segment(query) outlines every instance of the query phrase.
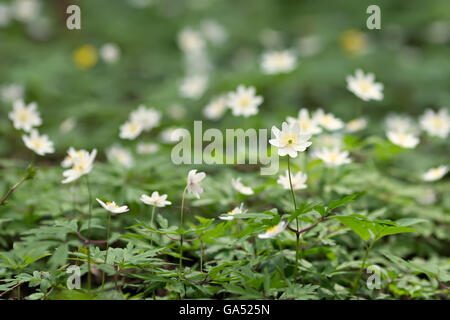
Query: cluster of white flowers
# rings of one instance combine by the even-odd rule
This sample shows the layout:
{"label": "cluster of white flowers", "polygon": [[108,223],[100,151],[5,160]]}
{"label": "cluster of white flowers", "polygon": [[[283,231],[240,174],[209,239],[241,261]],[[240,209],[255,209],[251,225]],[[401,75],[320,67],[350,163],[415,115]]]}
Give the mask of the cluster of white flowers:
{"label": "cluster of white flowers", "polygon": [[137,137],[144,131],[149,131],[153,128],[159,126],[161,117],[161,113],[153,108],[148,108],[141,104],[138,108],[131,113],[127,122],[123,124],[120,128],[120,138],[125,139],[133,140]]}
{"label": "cluster of white flowers", "polygon": [[134,164],[134,159],[130,151],[129,150],[119,146],[115,145],[114,145],[106,151],[106,154],[108,161],[115,162],[119,163],[120,164],[126,168],[131,168]]}
{"label": "cluster of white flowers", "polygon": [[340,166],[344,164],[347,164],[351,162],[351,160],[349,157],[349,152],[347,151],[342,151],[339,147],[329,148],[324,147],[314,151],[313,156],[320,159],[324,162],[326,166],[333,167]]}
{"label": "cluster of white flowers", "polygon": [[271,50],[266,52],[262,55],[261,62],[261,68],[263,73],[268,74],[288,73],[295,69],[297,64],[295,54],[291,51],[287,50],[275,51]]}
{"label": "cluster of white flowers", "polygon": [[427,132],[428,135],[441,138],[447,138],[450,131],[450,116],[447,109],[442,108],[437,112],[432,111],[434,110],[427,109],[423,115],[419,118],[420,125],[423,130]]}
{"label": "cluster of white flowers", "polygon": [[354,76],[347,76],[347,89],[356,95],[356,96],[365,101],[374,100],[378,100],[378,101],[383,99],[383,84],[375,82],[375,76],[371,73],[365,74],[361,69],[357,69]]}
{"label": "cluster of white flowers", "polygon": [[70,168],[63,172],[63,177],[65,178],[61,183],[66,184],[72,182],[87,174],[92,170],[94,161],[97,154],[97,150],[93,149],[90,153],[86,150],[82,149],[77,151],[71,146],[67,152],[68,154],[65,158],[61,164],[65,168]]}

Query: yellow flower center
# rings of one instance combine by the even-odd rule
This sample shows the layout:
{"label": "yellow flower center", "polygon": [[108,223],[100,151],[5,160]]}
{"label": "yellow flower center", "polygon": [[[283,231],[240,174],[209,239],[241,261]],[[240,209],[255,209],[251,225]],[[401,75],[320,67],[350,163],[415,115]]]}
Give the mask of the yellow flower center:
{"label": "yellow flower center", "polygon": [[444,124],[444,123],[443,119],[442,119],[438,117],[433,117],[432,122],[433,126],[436,128],[442,128]]}
{"label": "yellow flower center", "polygon": [[42,140],[38,138],[33,138],[35,139],[32,139],[31,143],[35,149],[41,149],[43,145],[43,144]]}
{"label": "yellow flower center", "polygon": [[25,110],[21,110],[20,112],[19,110],[18,117],[21,122],[28,122],[30,118],[29,112]]}
{"label": "yellow flower center", "polygon": [[282,140],[283,145],[287,146],[291,146],[295,144],[296,144],[297,140],[297,136],[295,134],[289,133],[283,135]]}
{"label": "yellow flower center", "polygon": [[273,232],[278,230],[278,225],[274,225],[276,226],[270,227],[268,230],[267,228],[267,232]]}
{"label": "yellow flower center", "polygon": [[361,91],[365,93],[368,93],[366,92],[370,91],[371,87],[371,83],[369,81],[365,80],[361,80],[359,84],[360,86]]}
{"label": "yellow flower center", "polygon": [[240,103],[241,107],[248,107],[250,105],[250,101],[249,97],[245,96],[240,99]]}

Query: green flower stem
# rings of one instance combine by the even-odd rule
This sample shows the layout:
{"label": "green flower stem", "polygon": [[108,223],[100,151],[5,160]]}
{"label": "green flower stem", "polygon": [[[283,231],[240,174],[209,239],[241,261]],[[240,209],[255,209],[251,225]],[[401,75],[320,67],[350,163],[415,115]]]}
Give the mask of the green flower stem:
{"label": "green flower stem", "polygon": [[366,250],[359,273],[353,284],[353,288],[352,292],[353,296],[357,291],[359,288],[359,283],[362,276],[362,272],[363,272],[368,255],[374,244],[376,240],[374,237],[370,244],[366,249]]}
{"label": "green flower stem", "polygon": [[[296,227],[297,231],[296,236],[296,256],[294,272],[294,282],[296,281],[298,266],[299,251],[300,239],[299,240],[300,234],[298,233],[299,229],[299,225],[298,216],[296,219]],[[290,161],[290,156],[288,156],[288,174],[291,192],[294,206],[294,212],[295,212],[297,208],[294,190],[292,184],[291,178]]]}
{"label": "green flower stem", "polygon": [[[106,241],[106,250],[104,264],[108,263],[107,262],[109,246],[110,229],[111,219],[111,214],[112,213],[108,212],[107,232]],[[102,291],[104,290],[105,276],[106,272],[104,271],[103,270],[102,283]]]}
{"label": "green flower stem", "polygon": [[[153,206],[152,211],[150,225],[150,227],[153,227],[154,216],[155,212],[156,206]],[[153,236],[153,231],[151,234],[151,239],[150,243],[152,246]]]}
{"label": "green flower stem", "polygon": [[[182,270],[182,263],[183,245],[183,235],[184,234],[180,233],[180,249],[179,266],[180,278],[181,280]],[[180,227],[182,230],[183,226],[183,218],[184,202],[187,189],[187,185],[183,191],[181,207],[180,222]]]}
{"label": "green flower stem", "polygon": [[[88,238],[91,239],[91,227],[92,207],[92,197],[90,184],[87,174],[86,177],[86,181],[88,193],[89,203],[89,207],[88,226]],[[88,257],[88,290],[90,294],[91,286],[91,261],[90,248],[90,244],[87,245]]]}

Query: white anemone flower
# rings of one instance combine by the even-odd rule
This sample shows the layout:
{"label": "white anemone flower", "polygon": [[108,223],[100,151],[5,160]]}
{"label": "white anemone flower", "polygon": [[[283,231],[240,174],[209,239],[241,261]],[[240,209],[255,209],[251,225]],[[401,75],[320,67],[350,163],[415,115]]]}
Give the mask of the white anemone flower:
{"label": "white anemone flower", "polygon": [[119,146],[113,146],[107,150],[106,155],[108,160],[112,162],[116,162],[120,164],[124,167],[127,168],[131,168],[134,164],[134,159],[130,151],[126,149]]}
{"label": "white anemone flower", "polygon": [[30,134],[29,136],[25,135],[22,136],[22,138],[27,148],[28,148],[33,151],[37,154],[41,156],[43,156],[46,154],[50,154],[54,152],[53,142],[49,140],[47,135],[39,135],[38,131],[36,129],[32,129]]}
{"label": "white anemone flower", "polygon": [[217,45],[223,44],[226,40],[228,36],[227,32],[221,24],[214,20],[208,19],[209,20],[204,20],[201,25],[201,31],[206,39],[212,43],[212,44]]}
{"label": "white anemone flower", "polygon": [[375,77],[373,73],[369,73],[365,75],[361,69],[357,69],[354,76],[347,76],[347,89],[355,94],[356,96],[365,101],[374,100],[383,100],[383,84],[375,82]]}
{"label": "white anemone flower", "polygon": [[76,158],[80,160],[83,159],[87,159],[89,156],[89,152],[83,149],[79,150],[76,150],[72,147],[70,147],[67,152],[67,154],[63,161],[62,160],[61,165],[63,168],[67,168],[73,166],[75,157]]}
{"label": "white anemone flower", "polygon": [[88,174],[92,169],[94,160],[97,154],[97,150],[93,149],[90,154],[86,151],[87,155],[83,152],[82,158],[76,155],[72,156],[72,167],[62,173],[65,178],[62,182],[64,184],[72,182],[76,180],[82,176]]}
{"label": "white anemone flower", "polygon": [[234,215],[237,214],[242,214],[247,212],[249,210],[245,209],[244,210],[244,205],[242,202],[239,207],[237,207],[230,211],[226,213],[220,215],[219,217],[221,220],[225,220],[229,221],[234,219]]}
{"label": "white anemone flower", "polygon": [[273,226],[266,230],[266,232],[258,235],[259,238],[262,239],[267,239],[276,237],[279,234],[285,230],[287,226],[287,222],[284,220],[283,220],[277,224],[278,225]]}
{"label": "white anemone flower", "polygon": [[71,132],[76,127],[77,123],[76,119],[69,117],[60,124],[59,128],[60,132],[65,134]]}
{"label": "white anemone flower", "polygon": [[248,117],[257,114],[259,105],[261,105],[263,101],[263,96],[256,96],[256,91],[255,87],[246,87],[242,85],[239,85],[236,91],[228,93],[227,105],[231,108],[233,116],[241,116]]}
{"label": "white anemone flower", "polygon": [[419,120],[421,128],[425,131],[431,136],[434,136],[442,138],[446,138],[450,131],[450,116],[447,109],[442,108],[437,113],[430,109],[427,109],[423,115],[421,116]]}
{"label": "white anemone flower", "polygon": [[100,55],[101,57],[106,63],[111,64],[115,64],[120,58],[120,49],[118,45],[114,43],[107,43],[103,45],[102,45],[100,49]]}
{"label": "white anemone flower", "polygon": [[221,96],[212,100],[203,110],[203,112],[204,116],[208,119],[215,120],[220,119],[226,111],[227,109],[227,101],[225,96]]}
{"label": "white anemone flower", "polygon": [[188,54],[196,54],[202,51],[204,51],[203,50],[205,46],[205,42],[203,38],[201,37],[200,33],[190,28],[185,28],[179,33],[178,38],[178,44],[181,50]]}
{"label": "white anemone flower", "polygon": [[200,195],[199,194],[203,192],[203,190],[200,185],[200,183],[206,176],[207,175],[203,172],[199,172],[198,174],[196,169],[194,169],[189,171],[187,179],[187,188],[188,192],[192,193],[195,197],[199,199]]}
{"label": "white anemone flower", "polygon": [[154,191],[151,195],[152,196],[144,195],[146,194],[141,195],[140,199],[143,203],[156,207],[164,207],[168,205],[171,205],[171,202],[166,200],[167,198],[167,194],[165,194],[159,195],[158,191]]}
{"label": "white anemone flower", "polygon": [[287,50],[283,50],[279,51],[270,51],[266,52],[262,55],[261,64],[262,73],[269,74],[288,73],[295,69],[296,65],[296,57],[291,51]]}
{"label": "white anemone flower", "polygon": [[126,206],[121,206],[117,205],[114,201],[105,203],[99,199],[97,198],[96,197],[97,202],[106,210],[114,214],[117,214],[127,212],[129,211],[128,207],[125,205]]}
{"label": "white anemone flower", "polygon": [[120,135],[119,133],[120,138],[124,139],[133,140],[140,135],[143,129],[142,125],[138,122],[134,121],[127,121],[127,122],[123,124],[120,128]]}
{"label": "white anemone flower", "polygon": [[287,122],[291,125],[292,125],[296,122],[300,123],[299,124],[301,133],[314,135],[318,134],[322,132],[322,128],[321,128],[316,120],[317,119],[310,118],[309,113],[307,109],[304,108],[299,111],[298,116],[297,118],[289,117],[287,117]]}
{"label": "white anemone flower", "polygon": [[388,139],[394,144],[400,146],[404,148],[409,148],[411,149],[416,147],[419,142],[419,138],[415,135],[412,133],[393,131],[387,131],[386,135],[387,135]]}
{"label": "white anemone flower", "polygon": [[241,178],[239,177],[236,179],[232,178],[232,182],[231,182],[234,189],[240,193],[246,195],[250,195],[254,194],[254,192],[252,188],[248,186],[246,186],[240,182]]}
{"label": "white anemone flower", "polygon": [[[300,171],[295,174],[291,173],[291,177],[292,187],[294,190],[298,190],[307,188],[306,182],[307,178],[307,174]],[[282,185],[284,189],[290,189],[290,185],[289,176],[288,170],[287,169],[285,175],[280,175],[278,180],[277,181],[278,184]]]}
{"label": "white anemone flower", "polygon": [[449,170],[449,167],[444,165],[441,165],[441,166],[434,168],[429,169],[429,170],[422,175],[422,179],[425,181],[434,181],[438,180],[442,178],[446,175]]}
{"label": "white anemone flower", "polygon": [[204,93],[207,88],[208,84],[208,77],[204,75],[192,75],[185,77],[179,87],[179,92],[181,97],[196,100],[200,98]]}
{"label": "white anemone flower", "polygon": [[291,127],[285,122],[283,122],[281,131],[273,125],[272,129],[272,133],[275,135],[275,139],[270,139],[268,142],[278,148],[278,154],[281,156],[289,155],[291,157],[296,158],[298,152],[304,152],[312,143],[308,141],[311,137],[311,134],[302,134],[300,131],[300,127],[298,122],[295,122]]}
{"label": "white anemone flower", "polygon": [[349,152],[347,151],[341,151],[338,147],[332,148],[328,148],[324,147],[315,151],[314,156],[322,160],[327,166],[332,167],[341,166],[339,165],[347,164],[351,162],[351,160],[349,157]]}
{"label": "white anemone flower", "polygon": [[364,118],[357,118],[350,121],[346,124],[346,131],[351,132],[357,132],[362,130],[366,128],[367,124],[367,120]]}
{"label": "white anemone flower", "polygon": [[336,117],[331,113],[325,113],[322,109],[318,109],[313,115],[313,120],[320,124],[322,127],[329,131],[333,131],[338,130],[343,128],[345,124],[342,120]]}
{"label": "white anemone flower", "polygon": [[10,120],[12,121],[15,128],[19,130],[21,129],[29,133],[33,128],[41,125],[43,123],[37,110],[37,103],[33,102],[27,105],[25,104],[23,100],[16,100],[13,104],[13,111],[10,112],[9,115]]}
{"label": "white anemone flower", "polygon": [[137,123],[141,125],[143,131],[148,131],[155,127],[159,126],[160,121],[161,117],[161,113],[158,111],[152,108],[148,108],[147,109],[145,105],[140,105],[139,107],[130,114],[130,122],[133,123]]}
{"label": "white anemone flower", "polygon": [[23,85],[16,83],[10,83],[12,84],[3,85],[0,89],[0,96],[2,100],[3,101],[9,103],[13,103],[14,101],[23,99],[25,89]]}
{"label": "white anemone flower", "polygon": [[385,122],[385,124],[387,131],[404,132],[417,133],[418,131],[417,125],[415,124],[413,119],[409,116],[404,114],[390,114],[386,117]]}

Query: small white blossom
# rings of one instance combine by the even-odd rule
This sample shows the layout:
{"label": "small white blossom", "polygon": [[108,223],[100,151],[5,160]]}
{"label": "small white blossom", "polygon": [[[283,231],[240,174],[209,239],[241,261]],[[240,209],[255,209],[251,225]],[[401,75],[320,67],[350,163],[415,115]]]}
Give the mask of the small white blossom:
{"label": "small white blossom", "polygon": [[247,212],[249,210],[245,209],[244,210],[244,205],[242,202],[239,207],[237,207],[230,211],[224,214],[222,214],[218,217],[222,220],[225,220],[229,221],[234,219],[234,215],[237,214],[242,214]]}
{"label": "small white blossom", "polygon": [[45,154],[49,154],[54,152],[53,142],[49,140],[47,135],[39,135],[38,131],[34,129],[32,129],[30,134],[29,136],[25,135],[22,136],[22,138],[27,148],[28,148],[33,151],[37,154],[41,156],[44,156]]}
{"label": "small white blossom", "polygon": [[25,89],[23,85],[15,83],[11,83],[13,84],[3,85],[0,89],[0,96],[3,102],[12,103],[17,100],[22,100],[24,96],[24,93]]}
{"label": "small white blossom", "polygon": [[120,164],[126,168],[131,168],[134,164],[134,159],[130,151],[121,147],[117,146],[113,146],[107,150],[106,155],[108,160],[113,162],[115,161]]}
{"label": "small white blossom", "polygon": [[200,198],[199,194],[203,192],[203,190],[200,185],[200,183],[206,176],[207,175],[203,172],[199,172],[198,174],[196,169],[189,171],[187,179],[187,188],[188,192],[192,193],[196,198]]}
{"label": "small white blossom", "polygon": [[227,34],[226,30],[224,29],[222,25],[213,20],[208,19],[208,20],[203,21],[201,25],[201,31],[206,39],[212,43],[212,44],[217,45],[223,44],[226,40],[228,35]]}
{"label": "small white blossom", "polygon": [[318,125],[317,119],[311,118],[310,119],[309,113],[307,109],[304,108],[299,111],[298,116],[297,118],[289,117],[287,117],[287,120],[290,125],[292,125],[296,122],[298,122],[300,127],[300,130],[302,134],[309,134],[313,135],[318,134],[322,132],[322,128]]}
{"label": "small white blossom", "polygon": [[355,132],[360,131],[366,128],[367,124],[367,120],[363,118],[357,118],[350,121],[346,124],[346,130],[349,132]]}
{"label": "small white blossom", "polygon": [[207,88],[208,80],[207,76],[201,75],[191,75],[184,78],[179,88],[180,95],[185,98],[196,100],[200,98],[204,93]]}
{"label": "small white blossom", "polygon": [[188,131],[183,128],[171,127],[163,130],[160,134],[160,138],[163,143],[169,144],[177,142],[181,140],[184,136],[188,134]]}
{"label": "small white blossom", "polygon": [[100,55],[103,60],[107,63],[112,64],[116,63],[120,58],[120,49],[118,45],[114,43],[107,43],[103,45],[102,45],[100,49]]}
{"label": "small white blossom", "polygon": [[140,105],[137,109],[131,112],[129,119],[131,123],[137,123],[141,125],[143,131],[148,131],[155,127],[159,126],[161,117],[161,113],[153,108],[147,108],[143,105]]}
{"label": "small white blossom", "polygon": [[30,22],[39,16],[41,9],[41,2],[38,0],[15,0],[12,5],[11,9],[16,19],[21,22]]}
{"label": "small white blossom", "polygon": [[76,126],[77,121],[73,118],[67,118],[66,120],[61,123],[59,128],[62,133],[68,133],[72,131]]}
{"label": "small white blossom", "polygon": [[351,162],[351,160],[349,157],[349,152],[347,151],[342,151],[338,148],[337,147],[333,148],[324,148],[326,147],[319,149],[314,152],[314,156],[322,160],[327,166],[332,167],[341,166],[339,165],[347,164]]}
{"label": "small white blossom", "polygon": [[235,116],[241,116],[247,117],[258,114],[258,106],[262,104],[263,100],[263,96],[256,96],[256,90],[254,87],[250,87],[246,88],[244,85],[239,85],[236,92],[230,92],[228,95],[227,104],[232,110],[232,114]]}
{"label": "small white blossom", "polygon": [[155,143],[138,143],[136,149],[137,149],[137,153],[142,154],[151,154],[155,153],[159,151],[159,145]]}
{"label": "small white blossom", "polygon": [[178,38],[178,44],[181,49],[182,50],[186,53],[197,53],[203,50],[205,46],[205,42],[203,38],[201,37],[200,33],[194,30],[189,28],[185,28],[179,33]]}
{"label": "small white blossom", "polygon": [[133,140],[138,136],[140,135],[143,129],[142,125],[140,123],[133,121],[127,121],[127,122],[123,124],[120,128],[120,135],[119,133],[120,138],[125,139]]}
{"label": "small white blossom", "polygon": [[375,82],[375,78],[374,74],[370,73],[365,75],[361,69],[357,69],[354,76],[347,76],[347,89],[355,94],[356,96],[365,101],[374,100],[383,100],[383,84]]}
{"label": "small white blossom", "polygon": [[254,194],[254,192],[252,188],[248,186],[246,186],[240,182],[241,178],[239,177],[236,179],[232,178],[232,182],[231,182],[234,189],[240,193],[246,195],[250,195]]}
{"label": "small white blossom", "polygon": [[429,170],[422,175],[422,179],[425,181],[434,181],[438,180],[442,178],[446,175],[449,170],[449,167],[447,166],[441,165],[441,166],[434,168],[429,169]]}
{"label": "small white blossom", "polygon": [[5,4],[1,3],[0,6],[0,27],[8,26],[10,24],[11,18],[11,11],[9,6]]}
{"label": "small white blossom", "polygon": [[288,73],[295,69],[296,65],[296,57],[291,51],[287,50],[283,50],[281,51],[269,51],[263,54],[261,62],[261,68],[263,73],[268,74]]}
{"label": "small white blossom", "polygon": [[447,138],[450,131],[450,116],[447,109],[442,108],[438,112],[434,112],[434,111],[430,109],[426,110],[424,114],[419,118],[421,128],[425,131],[431,136],[434,136],[442,138]]}
{"label": "small white blossom", "polygon": [[129,211],[128,207],[126,205],[124,206],[118,206],[114,201],[105,203],[99,199],[97,198],[96,197],[97,202],[106,210],[114,214],[117,214],[127,212]]}
{"label": "small white blossom", "polygon": [[394,114],[390,114],[386,117],[385,122],[385,124],[387,131],[391,131],[408,133],[417,133],[418,129],[412,118],[406,115]]}
{"label": "small white blossom", "polygon": [[74,152],[70,154],[72,161],[72,166],[70,169],[63,171],[63,176],[65,179],[61,182],[64,184],[72,182],[76,180],[82,176],[87,174],[91,171],[93,167],[93,163],[97,153],[97,149],[93,149],[91,154],[84,150],[80,150],[80,153]]}
{"label": "small white blossom", "polygon": [[154,191],[151,196],[145,195],[146,194],[141,195],[140,199],[143,203],[157,207],[164,207],[171,204],[171,202],[166,200],[167,198],[167,194],[159,195],[158,191]]}
{"label": "small white blossom", "polygon": [[278,224],[267,229],[265,233],[261,234],[258,235],[259,238],[262,239],[274,238],[275,237],[286,229],[287,225],[287,222],[283,220],[282,221],[278,223]]}
{"label": "small white blossom", "polygon": [[[307,174],[300,171],[295,174],[295,175],[291,173],[291,177],[292,187],[295,190],[303,189],[307,188],[306,182],[307,178]],[[290,187],[289,174],[287,169],[285,175],[280,175],[278,180],[277,181],[278,184],[282,185],[284,189],[291,189]]]}
{"label": "small white blossom", "polygon": [[222,96],[212,100],[204,109],[203,112],[204,116],[208,119],[215,120],[221,118],[227,109],[227,102],[226,97]]}
{"label": "small white blossom", "polygon": [[67,168],[73,166],[74,162],[74,159],[82,160],[83,159],[88,159],[89,157],[89,152],[83,149],[79,150],[76,150],[72,147],[70,147],[67,152],[67,155],[61,163],[62,168]]}
{"label": "small white blossom", "polygon": [[23,100],[16,100],[13,104],[13,111],[10,112],[9,115],[10,120],[12,121],[15,128],[19,130],[21,129],[28,132],[34,127],[40,126],[43,123],[37,110],[37,103],[33,102],[26,106]]}
{"label": "small white blossom", "polygon": [[325,113],[322,109],[318,109],[313,115],[313,120],[320,124],[322,127],[329,131],[333,131],[338,130],[344,127],[344,122],[340,119],[336,117],[331,113]]}
{"label": "small white blossom", "polygon": [[415,148],[419,142],[419,138],[413,134],[411,133],[402,132],[394,131],[387,131],[386,135],[387,135],[388,139],[394,144],[400,146],[404,148]]}
{"label": "small white blossom", "polygon": [[278,154],[281,156],[289,155],[291,157],[296,158],[298,152],[303,152],[312,144],[309,140],[312,136],[309,134],[302,134],[300,131],[300,127],[298,122],[295,122],[291,127],[285,122],[283,122],[281,131],[273,125],[272,132],[276,139],[270,139],[268,142],[278,148]]}

